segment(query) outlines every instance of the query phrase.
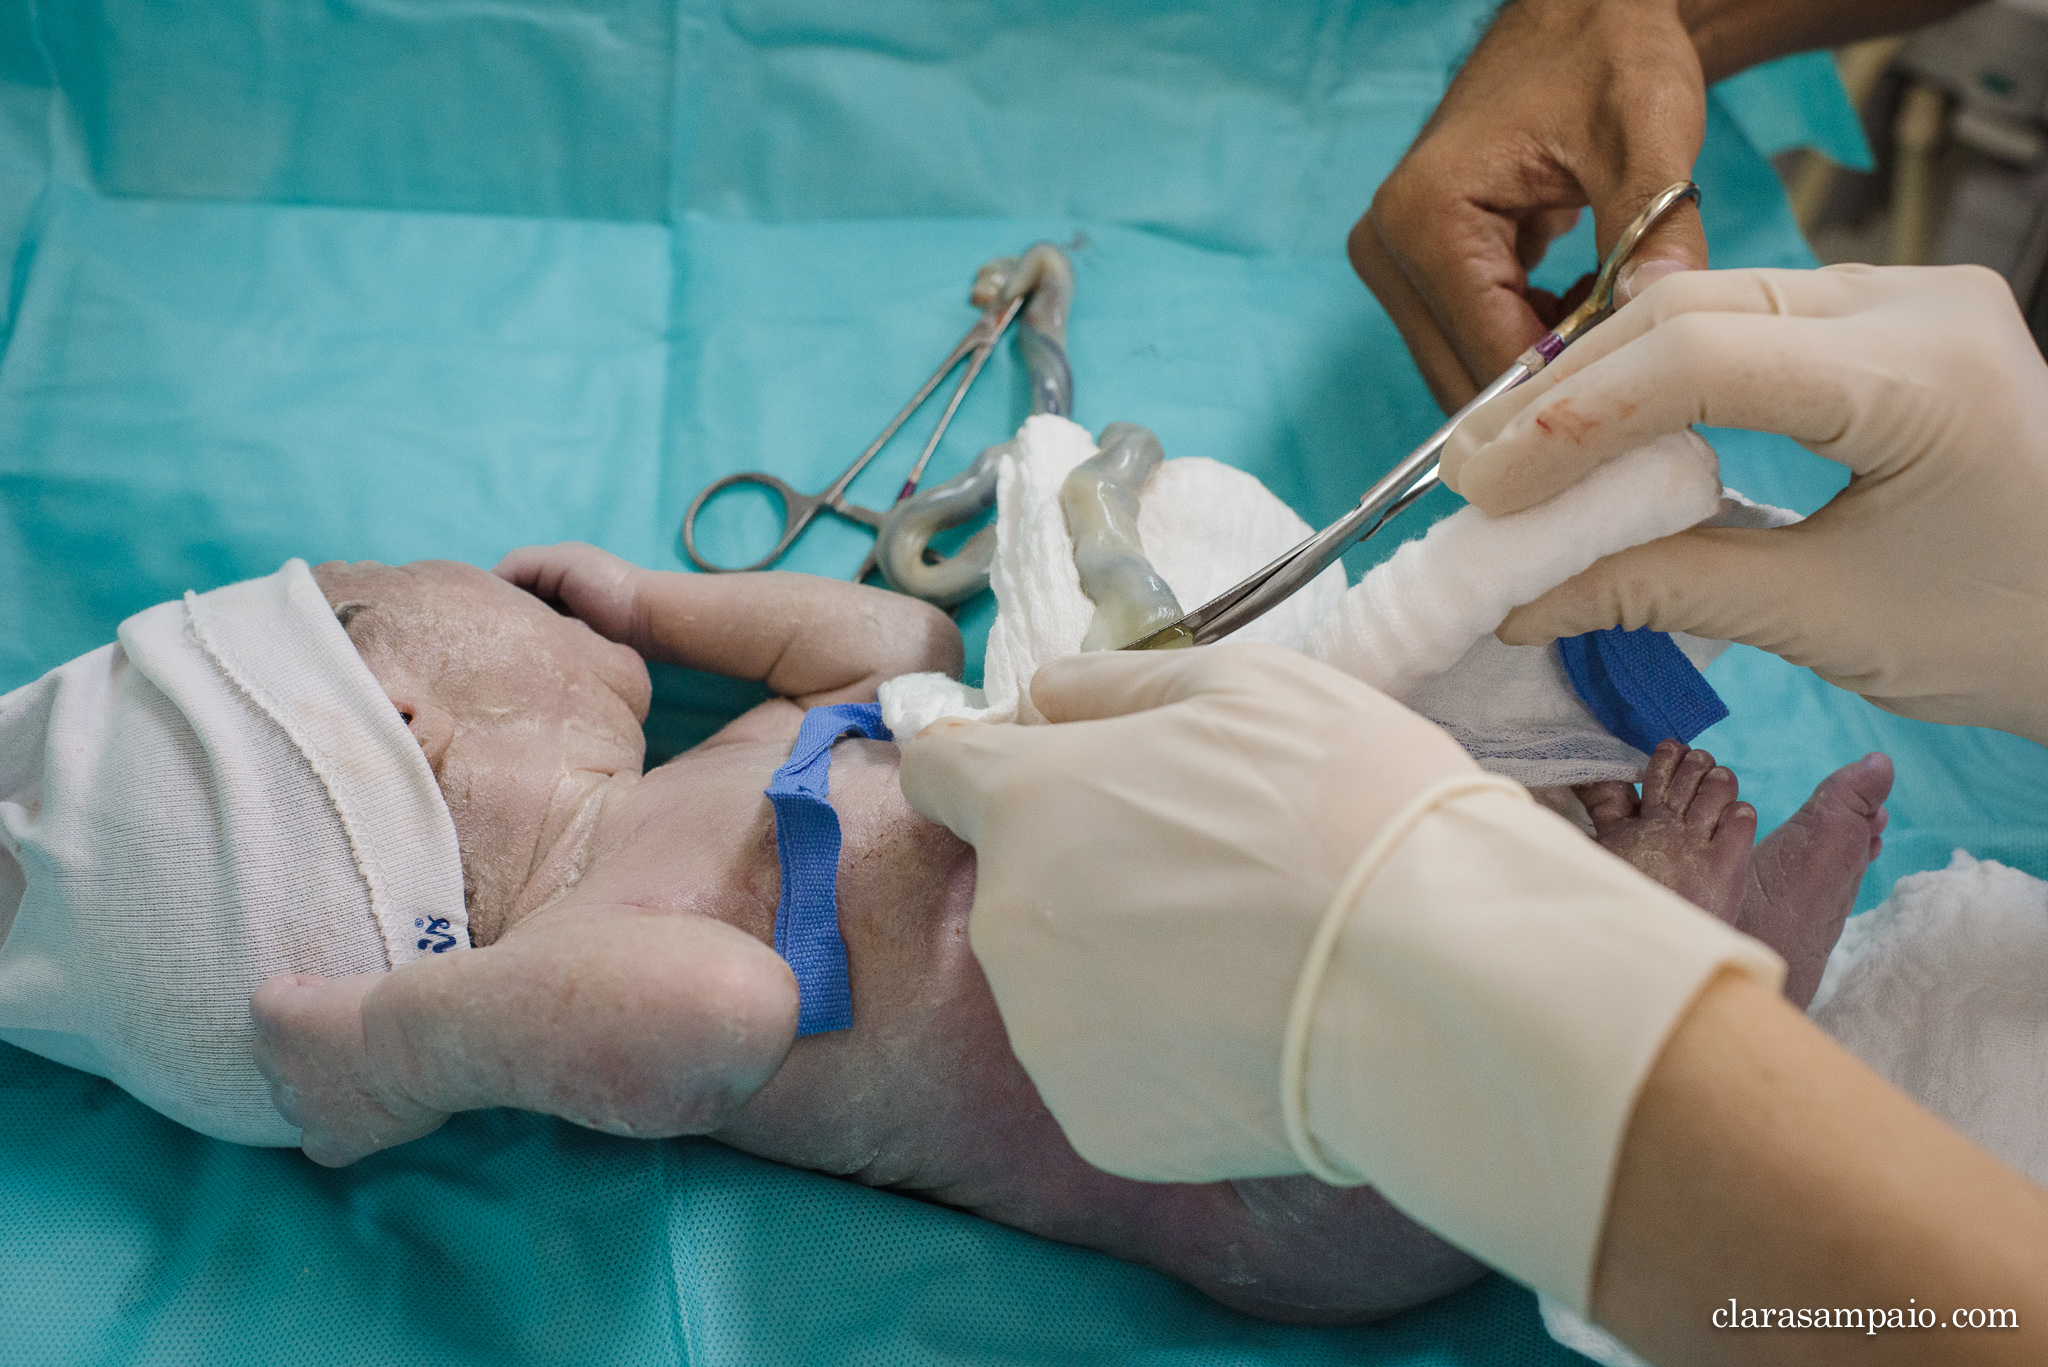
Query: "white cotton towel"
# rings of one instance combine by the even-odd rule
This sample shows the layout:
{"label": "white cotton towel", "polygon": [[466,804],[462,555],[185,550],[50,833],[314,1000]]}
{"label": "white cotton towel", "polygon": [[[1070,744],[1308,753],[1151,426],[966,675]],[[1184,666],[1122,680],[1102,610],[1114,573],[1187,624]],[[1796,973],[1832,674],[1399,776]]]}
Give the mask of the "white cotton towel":
{"label": "white cotton towel", "polygon": [[1956,851],[1948,868],[1901,878],[1885,903],[1848,921],[1810,1011],[1814,1019],[1856,1056],[1964,1134],[2039,1185],[2048,1186],[2048,883],[2003,865]]}

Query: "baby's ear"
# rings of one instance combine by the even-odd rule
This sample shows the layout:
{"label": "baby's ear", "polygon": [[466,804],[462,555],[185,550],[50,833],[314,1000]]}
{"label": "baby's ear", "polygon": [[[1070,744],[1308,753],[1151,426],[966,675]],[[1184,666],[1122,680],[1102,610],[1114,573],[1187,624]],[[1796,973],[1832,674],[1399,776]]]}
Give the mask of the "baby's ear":
{"label": "baby's ear", "polygon": [[456,724],[452,714],[424,695],[403,691],[391,691],[388,695],[422,750],[437,779],[442,762],[455,734]]}

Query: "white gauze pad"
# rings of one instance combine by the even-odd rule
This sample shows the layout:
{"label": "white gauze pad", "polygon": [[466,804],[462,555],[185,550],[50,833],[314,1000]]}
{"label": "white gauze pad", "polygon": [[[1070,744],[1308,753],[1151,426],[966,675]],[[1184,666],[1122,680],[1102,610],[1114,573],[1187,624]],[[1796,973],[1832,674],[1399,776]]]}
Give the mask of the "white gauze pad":
{"label": "white gauze pad", "polygon": [[1495,519],[1470,506],[1434,525],[1424,537],[1406,544],[1346,593],[1336,611],[1319,622],[1305,643],[1305,652],[1401,699],[1412,694],[1426,681],[1451,669],[1514,609],[1585,570],[1602,557],[1691,527],[1716,514],[1722,501],[1717,456],[1703,439],[1688,431],[1665,436],[1601,467],[1577,485],[1536,507]]}
{"label": "white gauze pad", "polygon": [[[1532,787],[1567,785],[1610,779],[1635,780],[1649,756],[1606,730],[1572,688],[1556,646],[1510,646],[1486,631],[1449,670],[1421,681],[1401,701],[1445,728],[1483,767]],[[1768,529],[1800,520],[1797,513],[1752,502],[1734,491],[1722,489],[1717,513],[1700,525]],[[1702,671],[1726,648],[1727,642],[1672,632],[1673,643]]]}
{"label": "white gauze pad", "polygon": [[[904,676],[881,685],[880,698],[885,722],[898,737],[908,737],[940,717],[1033,723],[1044,720],[1029,701],[1030,680],[1044,663],[1079,652],[1095,607],[1082,591],[1058,494],[1069,472],[1098,451],[1089,432],[1062,416],[1040,415],[1028,419],[999,466],[996,524],[997,547],[990,575],[999,613],[989,635],[982,690],[935,673]],[[1313,529],[1251,474],[1203,457],[1164,460],[1141,492],[1138,528],[1146,555],[1185,609],[1206,602],[1310,535]],[[1300,593],[1231,639],[1301,648],[1312,624],[1332,613],[1345,591],[1341,567],[1334,564]]]}

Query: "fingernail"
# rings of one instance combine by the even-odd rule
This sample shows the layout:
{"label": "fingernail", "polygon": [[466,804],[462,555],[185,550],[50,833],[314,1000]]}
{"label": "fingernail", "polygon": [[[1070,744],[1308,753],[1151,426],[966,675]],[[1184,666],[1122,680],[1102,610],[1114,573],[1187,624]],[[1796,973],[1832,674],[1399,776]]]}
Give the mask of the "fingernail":
{"label": "fingernail", "polygon": [[1652,259],[1631,263],[1622,273],[1617,284],[1617,300],[1624,304],[1631,301],[1661,278],[1688,269],[1682,262],[1667,259]]}

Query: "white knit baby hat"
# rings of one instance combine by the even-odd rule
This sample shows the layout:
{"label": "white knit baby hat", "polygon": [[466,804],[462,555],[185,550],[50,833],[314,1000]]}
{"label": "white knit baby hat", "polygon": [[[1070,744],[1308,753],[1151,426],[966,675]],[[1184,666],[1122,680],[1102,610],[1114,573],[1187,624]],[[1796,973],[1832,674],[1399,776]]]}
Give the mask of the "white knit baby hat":
{"label": "white knit baby hat", "polygon": [[16,905],[0,954],[0,1039],[111,1080],[154,1109],[204,1134],[250,1145],[296,1146],[299,1133],[276,1113],[253,1059],[249,994],[269,974],[293,971],[332,977],[375,971],[469,944],[455,828],[419,746],[350,641],[303,561],[293,559],[275,574],[159,605],[122,622],[117,640],[0,699],[0,923]]}

